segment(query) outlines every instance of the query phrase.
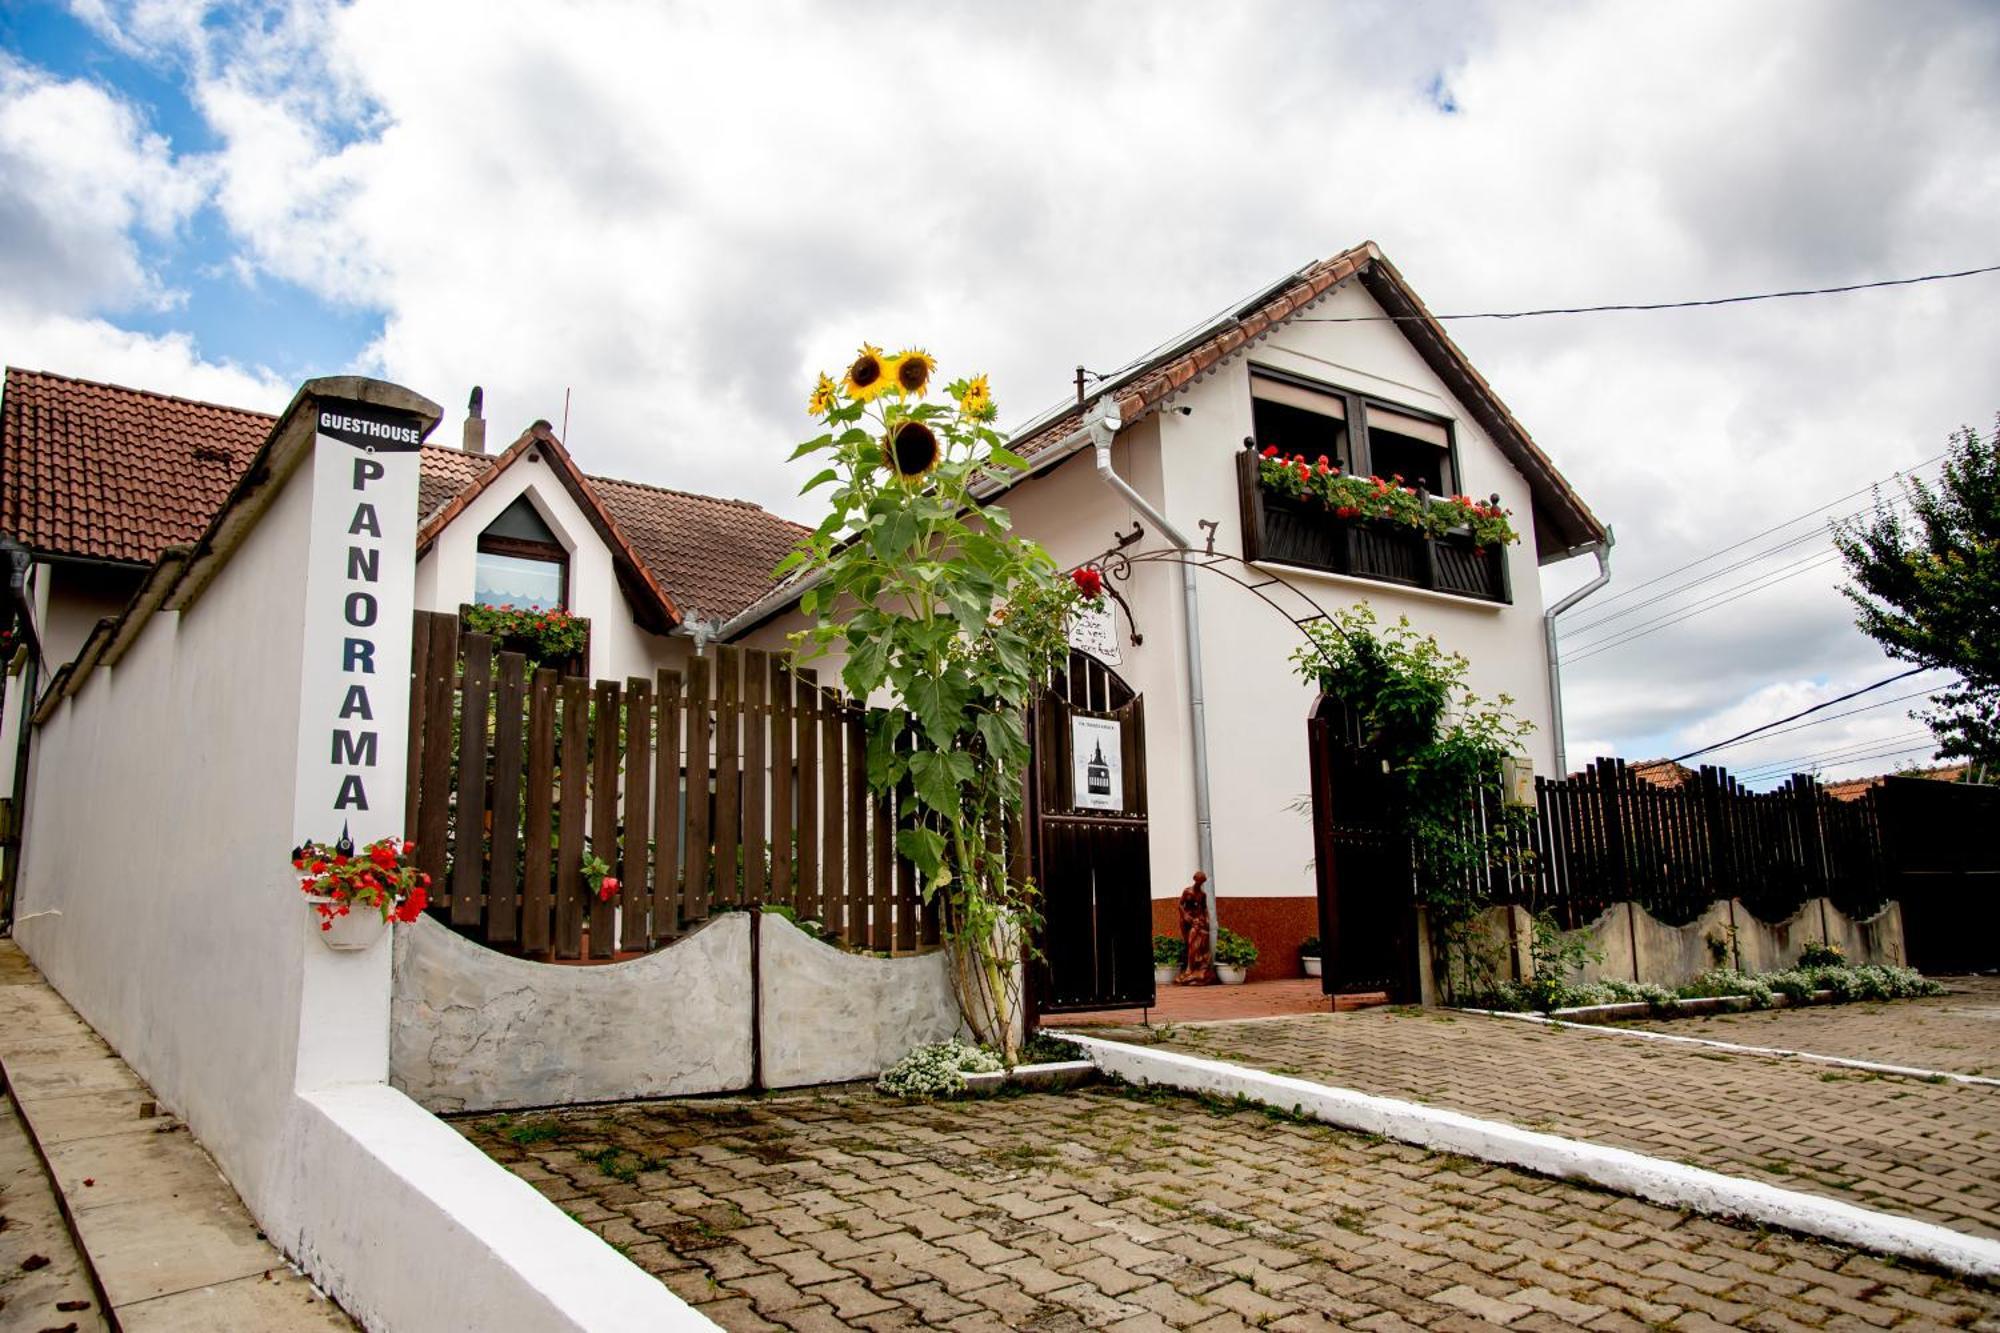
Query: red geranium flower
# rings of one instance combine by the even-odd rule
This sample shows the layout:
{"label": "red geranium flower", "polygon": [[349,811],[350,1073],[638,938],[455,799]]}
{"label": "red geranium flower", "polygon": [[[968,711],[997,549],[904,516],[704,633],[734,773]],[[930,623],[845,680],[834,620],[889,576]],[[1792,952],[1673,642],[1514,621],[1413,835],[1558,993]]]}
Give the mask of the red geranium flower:
{"label": "red geranium flower", "polygon": [[599,887],[599,896],[601,901],[608,901],[616,895],[619,890],[621,883],[619,879],[608,875],[602,878]]}
{"label": "red geranium flower", "polygon": [[1277,446],[1273,445],[1268,445],[1263,448],[1260,455],[1264,458],[1274,458],[1279,452]]}
{"label": "red geranium flower", "polygon": [[1089,566],[1082,566],[1072,571],[1070,576],[1074,585],[1085,599],[1095,599],[1102,594],[1103,580],[1100,570]]}

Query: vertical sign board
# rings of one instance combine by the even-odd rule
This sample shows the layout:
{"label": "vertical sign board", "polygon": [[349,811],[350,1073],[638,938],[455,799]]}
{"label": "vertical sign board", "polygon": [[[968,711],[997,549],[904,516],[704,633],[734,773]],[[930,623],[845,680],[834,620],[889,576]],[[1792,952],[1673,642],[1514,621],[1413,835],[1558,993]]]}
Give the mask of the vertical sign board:
{"label": "vertical sign board", "polygon": [[1072,714],[1071,719],[1072,800],[1074,808],[1122,812],[1126,809],[1122,754],[1121,723],[1113,719]]}
{"label": "vertical sign board", "polygon": [[1117,639],[1115,616],[1106,599],[1102,599],[1097,606],[1082,606],[1073,612],[1067,626],[1067,638],[1069,646],[1087,653],[1106,665],[1115,667],[1123,664]]}
{"label": "vertical sign board", "polygon": [[405,773],[401,746],[407,736],[420,447],[424,423],[413,415],[361,403],[319,400],[311,462],[312,510],[305,585],[305,635],[295,807],[295,841],[339,842],[345,836],[358,848],[385,836],[404,835]]}

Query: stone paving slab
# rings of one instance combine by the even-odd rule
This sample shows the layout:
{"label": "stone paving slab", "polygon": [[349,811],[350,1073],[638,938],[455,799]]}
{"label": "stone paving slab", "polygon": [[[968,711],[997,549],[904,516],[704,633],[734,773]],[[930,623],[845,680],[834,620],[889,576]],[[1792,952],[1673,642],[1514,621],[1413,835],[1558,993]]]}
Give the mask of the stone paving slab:
{"label": "stone paving slab", "polygon": [[1758,1232],[1553,1180],[1240,1107],[1114,1087],[943,1104],[902,1104],[854,1088],[461,1119],[461,1132],[727,1329],[1147,1330],[1647,1329],[2000,1328],[2000,1292],[1801,1238]]}
{"label": "stone paving slab", "polygon": [[69,1329],[72,1333],[100,1333],[108,1328],[88,1270],[63,1221],[53,1189],[11,1102],[0,1096],[0,1247],[0,1329],[19,1330]]}
{"label": "stone paving slab", "polygon": [[1617,1025],[1748,1045],[1768,1046],[1829,1056],[1964,1074],[2000,1077],[2000,977],[1938,977],[1951,993],[1933,998],[1759,1011],[1694,1018],[1656,1018]]}
{"label": "stone paving slab", "polygon": [[355,1326],[269,1243],[221,1173],[176,1117],[161,1113],[154,1095],[46,983],[11,940],[0,940],[0,1067],[45,1185],[52,1178],[67,1207],[74,1234],[118,1325],[129,1330],[352,1330]]}
{"label": "stone paving slab", "polygon": [[1174,1028],[1097,1030],[1099,1035],[1164,1044],[1182,1051],[1355,1090],[1432,1105],[1798,1189],[1988,1237],[2000,1236],[2000,1088],[1882,1075],[1683,1045],[1629,1040],[1495,1017],[1399,1009]]}

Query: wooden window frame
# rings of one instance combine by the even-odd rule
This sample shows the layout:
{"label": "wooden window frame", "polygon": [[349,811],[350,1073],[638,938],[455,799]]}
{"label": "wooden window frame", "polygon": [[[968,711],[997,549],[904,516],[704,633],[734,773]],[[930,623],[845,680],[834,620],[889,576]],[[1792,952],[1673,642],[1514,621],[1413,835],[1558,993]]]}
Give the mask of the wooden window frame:
{"label": "wooden window frame", "polygon": [[[1342,400],[1350,453],[1353,457],[1349,470],[1353,475],[1370,476],[1375,474],[1367,413],[1370,405],[1435,425],[1443,430],[1447,439],[1446,451],[1450,485],[1444,493],[1448,495],[1467,494],[1461,466],[1454,419],[1441,414],[1303,375],[1259,364],[1249,367],[1252,380],[1262,378],[1303,390]],[[1253,383],[1250,397],[1256,397]]]}
{"label": "wooden window frame", "polygon": [[560,567],[562,587],[561,609],[574,612],[572,606],[571,565],[568,551],[556,544],[482,533],[477,542],[477,552],[554,563]]}

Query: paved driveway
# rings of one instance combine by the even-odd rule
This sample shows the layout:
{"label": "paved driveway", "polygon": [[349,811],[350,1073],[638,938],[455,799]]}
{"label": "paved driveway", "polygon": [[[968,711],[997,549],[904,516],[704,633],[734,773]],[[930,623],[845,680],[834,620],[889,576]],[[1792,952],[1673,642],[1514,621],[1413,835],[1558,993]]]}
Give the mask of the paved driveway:
{"label": "paved driveway", "polygon": [[1062,1330],[1435,1329],[1960,1327],[2000,1329],[2000,1295],[1814,1242],[1745,1230],[1548,1179],[1247,1110],[1107,1088],[940,1105],[903,1105],[854,1088],[753,1098],[650,1103],[546,1115],[462,1119],[460,1131],[729,1329]]}
{"label": "paved driveway", "polygon": [[[1887,1076],[1789,1060],[1473,1015],[1399,1009],[1153,1030],[1096,1031],[1361,1091],[1408,1099],[1792,1187],[1986,1236],[2000,1236],[2000,1088]],[[1926,1023],[1926,1010],[1890,1006],[1880,1015],[1857,1016],[1879,1030]]]}

